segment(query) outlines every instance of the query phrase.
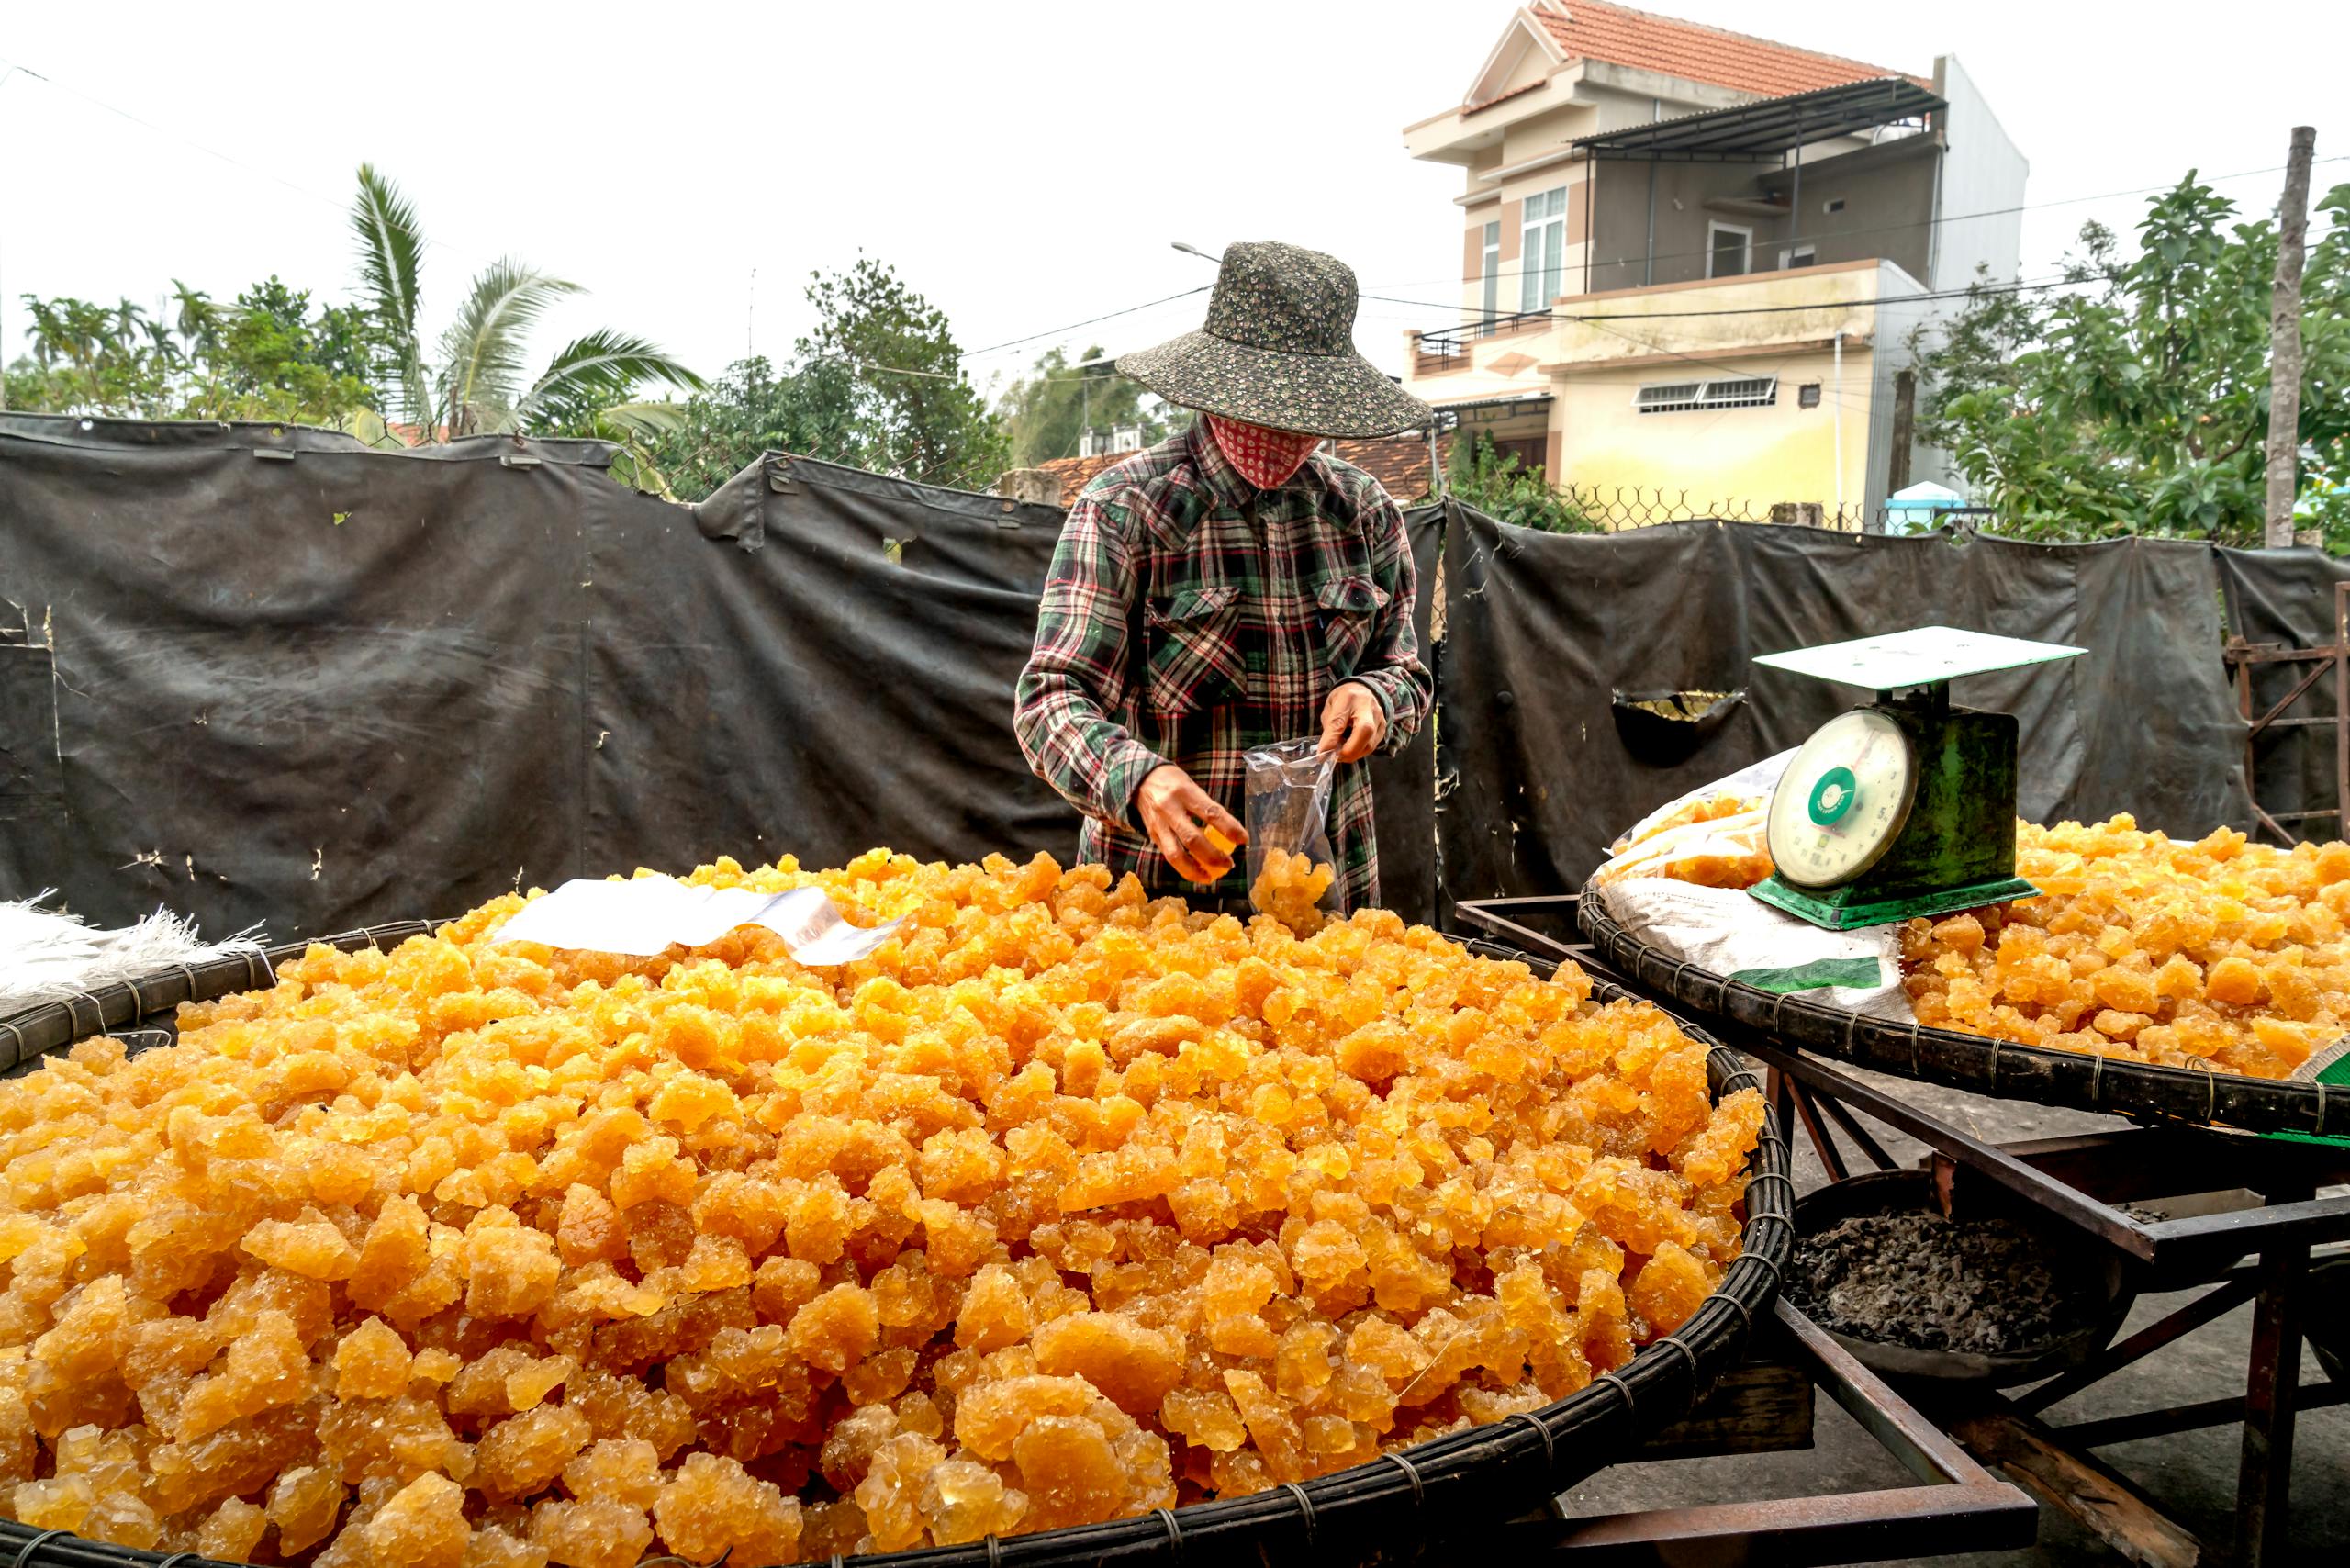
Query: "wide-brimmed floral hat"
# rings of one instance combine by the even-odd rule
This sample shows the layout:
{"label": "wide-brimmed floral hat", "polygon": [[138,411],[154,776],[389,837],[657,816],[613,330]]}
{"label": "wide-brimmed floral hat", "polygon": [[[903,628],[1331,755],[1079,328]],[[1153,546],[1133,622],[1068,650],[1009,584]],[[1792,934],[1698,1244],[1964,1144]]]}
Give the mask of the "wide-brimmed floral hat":
{"label": "wide-brimmed floral hat", "polygon": [[1431,417],[1430,408],[1406,392],[1357,353],[1351,333],[1360,298],[1356,276],[1347,264],[1327,254],[1280,242],[1235,242],[1225,250],[1204,326],[1162,344],[1117,358],[1116,369],[1175,405],[1275,429],[1335,437],[1372,438],[1425,424]]}

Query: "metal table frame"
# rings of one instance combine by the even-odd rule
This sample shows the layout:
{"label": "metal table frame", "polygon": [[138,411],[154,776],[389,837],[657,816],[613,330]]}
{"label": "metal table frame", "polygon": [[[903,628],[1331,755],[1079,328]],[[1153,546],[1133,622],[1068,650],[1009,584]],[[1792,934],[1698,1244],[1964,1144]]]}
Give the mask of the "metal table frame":
{"label": "metal table frame", "polygon": [[[2283,1556],[2296,1412],[2345,1403],[2350,1392],[2335,1383],[2300,1386],[2302,1289],[2314,1245],[2350,1239],[2350,1197],[2316,1198],[2315,1188],[2350,1182],[2350,1148],[2180,1126],[2141,1126],[2076,1137],[1997,1145],[1973,1137],[1838,1067],[1722,1019],[1701,1022],[1727,1044],[1762,1061],[1784,1126],[1802,1124],[1831,1181],[1850,1174],[1837,1133],[1879,1170],[1895,1164],[1853,1110],[1926,1144],[1943,1201],[1966,1182],[1988,1181],[2138,1261],[2148,1291],[2177,1290],[2209,1281],[2210,1290],[2160,1321],[2121,1339],[2080,1368],[2009,1399],[1980,1394],[1942,1414],[1960,1439],[2138,1562],[2194,1562],[2202,1544],[2087,1451],[2115,1443],[2223,1424],[2243,1426],[2233,1561],[2248,1568]],[[2244,1395],[2067,1426],[2044,1427],[2035,1416],[2250,1300],[2255,1305]],[[1574,895],[1460,902],[1462,918],[1546,958],[1572,958],[1594,973],[1637,991],[1638,985],[1607,969],[1579,938],[1563,940],[1526,922],[1572,917]],[[2255,1201],[2169,1219],[2145,1220],[2120,1207],[2137,1200],[2196,1195],[2246,1189]]]}
{"label": "metal table frame", "polygon": [[1858,1421],[1920,1484],[1823,1496],[1775,1498],[1577,1518],[1559,1517],[1510,1527],[1498,1545],[1506,1562],[1555,1553],[1577,1564],[1670,1563],[1674,1565],[1770,1563],[1812,1565],[1927,1559],[1940,1554],[2028,1547],[2036,1536],[2037,1507],[2027,1495],[1990,1473],[1784,1298],[1774,1302],[1775,1330],[1763,1329],[1771,1353],[1787,1356]]}

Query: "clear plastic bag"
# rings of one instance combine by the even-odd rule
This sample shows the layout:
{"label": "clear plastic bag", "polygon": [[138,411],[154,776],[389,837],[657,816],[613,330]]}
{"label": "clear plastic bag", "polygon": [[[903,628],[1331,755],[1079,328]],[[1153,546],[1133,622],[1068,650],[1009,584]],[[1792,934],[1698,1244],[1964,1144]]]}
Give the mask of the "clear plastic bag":
{"label": "clear plastic bag", "polygon": [[1601,886],[1637,878],[1664,878],[1704,886],[1732,889],[1750,887],[1773,872],[1767,845],[1767,812],[1758,807],[1737,814],[1680,823],[1653,832],[1600,867],[1592,880]]}
{"label": "clear plastic bag", "polygon": [[1792,747],[1699,789],[1682,795],[1655,809],[1613,843],[1608,853],[1618,857],[1644,840],[1662,831],[1692,823],[1741,814],[1746,811],[1765,808],[1778,780],[1796,753]]}
{"label": "clear plastic bag", "polygon": [[1609,855],[1619,857],[1657,835],[1688,825],[1741,816],[1765,808],[1768,796],[1752,796],[1726,792],[1716,793],[1699,792],[1680,798],[1640,822],[1610,846]]}
{"label": "clear plastic bag", "polygon": [[1248,869],[1252,906],[1305,935],[1319,927],[1326,913],[1337,909],[1335,860],[1326,832],[1326,815],[1337,765],[1335,755],[1317,752],[1315,740],[1307,737],[1244,753]]}

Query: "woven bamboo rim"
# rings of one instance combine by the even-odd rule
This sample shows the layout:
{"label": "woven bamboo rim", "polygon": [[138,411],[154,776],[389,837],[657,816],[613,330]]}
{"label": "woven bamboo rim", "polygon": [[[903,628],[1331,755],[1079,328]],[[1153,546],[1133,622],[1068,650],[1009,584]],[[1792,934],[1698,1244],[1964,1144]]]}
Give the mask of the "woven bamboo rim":
{"label": "woven bamboo rim", "polygon": [[[1322,1568],[1413,1561],[1436,1539],[1456,1541],[1524,1515],[1622,1456],[1632,1443],[1686,1414],[1739,1357],[1754,1322],[1769,1307],[1792,1249],[1794,1189],[1785,1133],[1767,1113],[1750,1167],[1741,1255],[1687,1323],[1576,1394],[1541,1408],[1399,1450],[1341,1472],[1248,1495],[1093,1525],[990,1539],[979,1543],[855,1558],[854,1562],[901,1568],[1024,1568],[1046,1564],[1214,1562],[1239,1551],[1266,1562],[1291,1555]],[[0,1019],[0,1069],[27,1067],[83,1037],[132,1025],[173,1006],[274,984],[274,964],[298,956],[309,944],[297,942],[254,956],[186,967]],[[7,1568],[203,1568],[207,1559],[118,1547],[0,1518],[0,1564]],[[1717,1097],[1761,1083],[1741,1058],[1695,1028],[1687,1032],[1707,1046],[1710,1092]],[[319,939],[337,948],[390,947],[433,926],[410,921]],[[1550,962],[1481,940],[1471,949],[1550,973]],[[1596,1000],[1642,1000],[1604,982],[1594,987]]]}
{"label": "woven bamboo rim", "polygon": [[1637,982],[1704,1015],[1755,1030],[1784,1044],[1891,1074],[1993,1096],[2139,1118],[2154,1118],[2263,1133],[2288,1132],[2317,1136],[2350,1134],[2350,1092],[2321,1083],[2256,1079],[2238,1074],[2154,1065],[2023,1045],[1954,1031],[1879,1019],[1797,996],[1774,994],[1709,971],[1637,939],[1609,914],[1598,886],[1586,883],[1578,904],[1578,923],[1607,964]]}

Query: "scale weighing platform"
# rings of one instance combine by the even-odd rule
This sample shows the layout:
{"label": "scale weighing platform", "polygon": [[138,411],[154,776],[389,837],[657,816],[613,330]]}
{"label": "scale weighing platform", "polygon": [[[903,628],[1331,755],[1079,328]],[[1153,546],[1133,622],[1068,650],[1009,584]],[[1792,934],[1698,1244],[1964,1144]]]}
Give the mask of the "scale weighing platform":
{"label": "scale weighing platform", "polygon": [[1958,708],[1949,700],[1954,678],[2076,657],[2085,650],[1945,627],[1926,627],[1892,634],[1761,656],[1753,663],[1809,678],[1876,691],[1874,703],[1842,713],[1816,731],[1792,758],[1769,803],[1766,838],[1775,872],[1751,890],[1756,899],[1826,929],[1840,931],[1952,913],[2032,896],[2037,890],[2015,874],[2019,727],[2014,716]]}

